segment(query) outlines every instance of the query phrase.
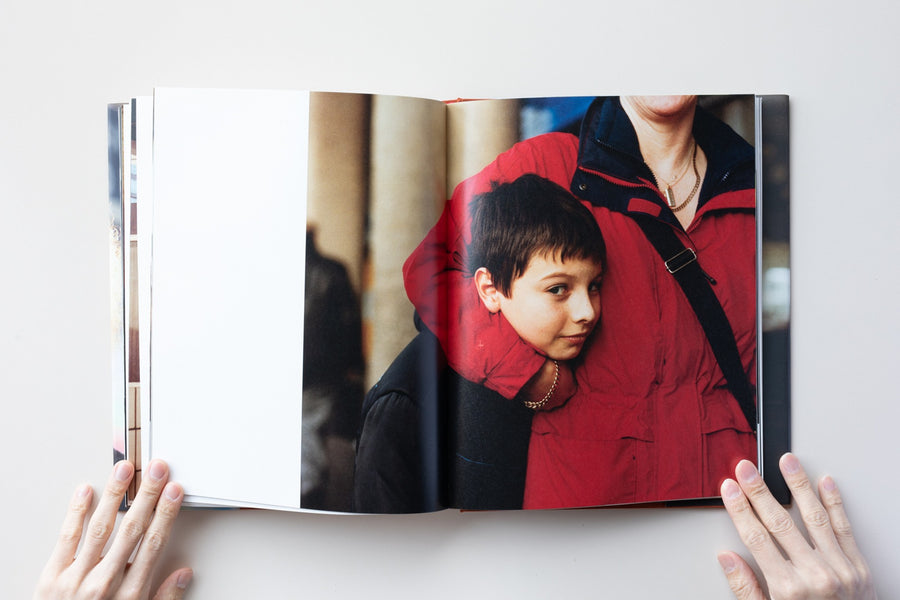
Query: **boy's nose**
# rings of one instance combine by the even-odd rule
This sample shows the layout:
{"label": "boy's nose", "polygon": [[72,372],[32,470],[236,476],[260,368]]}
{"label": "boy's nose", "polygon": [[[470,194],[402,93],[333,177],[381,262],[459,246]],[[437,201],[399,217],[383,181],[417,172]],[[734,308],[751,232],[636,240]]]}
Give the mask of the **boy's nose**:
{"label": "boy's nose", "polygon": [[576,322],[584,322],[588,323],[594,320],[599,313],[600,308],[599,303],[599,298],[594,299],[590,293],[577,293],[572,295],[571,316],[572,320]]}

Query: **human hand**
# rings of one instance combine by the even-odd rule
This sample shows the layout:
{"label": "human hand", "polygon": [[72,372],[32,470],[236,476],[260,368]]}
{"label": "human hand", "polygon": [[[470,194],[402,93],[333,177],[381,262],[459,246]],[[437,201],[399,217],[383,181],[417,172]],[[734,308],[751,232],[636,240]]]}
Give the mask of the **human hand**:
{"label": "human hand", "polygon": [[[828,599],[873,600],[876,596],[869,569],[857,546],[837,488],[831,477],[823,477],[819,483],[817,496],[797,458],[788,452],[780,459],[780,468],[796,502],[809,536],[809,543],[788,513],[773,497],[753,464],[746,460],[738,464],[735,473],[737,481],[728,479],[721,485],[721,494],[726,508],[742,540],[755,559],[765,579],[771,599]],[[749,565],[734,552],[723,552],[717,556],[733,592],[739,600],[758,600],[767,598]]]}
{"label": "human hand", "polygon": [[[182,487],[176,483],[167,483],[169,474],[166,463],[154,459],[146,470],[137,496],[122,520],[107,553],[102,553],[114,530],[117,510],[134,473],[134,466],[125,460],[117,463],[86,529],[85,521],[92,503],[93,489],[88,485],[79,486],[72,498],[57,544],[40,578],[34,595],[34,599],[148,599],[150,595],[148,587],[156,563],[167,541],[184,496]],[[163,582],[155,596],[154,600],[180,600],[192,576],[192,570],[185,568],[174,572]],[[128,560],[140,542],[140,547],[130,565]]]}

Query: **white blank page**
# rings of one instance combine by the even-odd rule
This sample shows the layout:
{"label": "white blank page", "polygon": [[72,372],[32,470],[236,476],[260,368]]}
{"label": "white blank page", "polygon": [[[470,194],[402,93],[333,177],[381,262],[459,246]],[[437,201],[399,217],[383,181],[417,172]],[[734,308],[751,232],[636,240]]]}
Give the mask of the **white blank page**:
{"label": "white blank page", "polygon": [[300,466],[302,343],[309,96],[306,92],[160,89],[154,93],[154,207],[151,338],[151,455],[169,461],[173,478],[184,484],[187,495],[297,508],[300,501]]}

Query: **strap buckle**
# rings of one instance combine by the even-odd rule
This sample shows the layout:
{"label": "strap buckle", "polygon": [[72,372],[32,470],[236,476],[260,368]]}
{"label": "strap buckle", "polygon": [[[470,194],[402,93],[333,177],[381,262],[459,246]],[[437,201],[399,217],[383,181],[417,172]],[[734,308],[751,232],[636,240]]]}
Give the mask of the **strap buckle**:
{"label": "strap buckle", "polygon": [[696,254],[692,248],[686,248],[671,258],[665,261],[666,268],[670,274],[674,274],[697,260]]}

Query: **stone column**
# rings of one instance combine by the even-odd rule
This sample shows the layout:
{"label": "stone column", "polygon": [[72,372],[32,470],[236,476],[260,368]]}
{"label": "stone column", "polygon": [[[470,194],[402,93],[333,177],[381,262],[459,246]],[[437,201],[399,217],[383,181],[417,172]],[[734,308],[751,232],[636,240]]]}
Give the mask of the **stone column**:
{"label": "stone column", "polygon": [[517,100],[489,100],[485,101],[460,102],[448,105],[448,183],[447,197],[461,180],[475,174],[492,161],[499,154],[508,149],[518,141],[519,129],[519,104]]}
{"label": "stone column", "polygon": [[361,292],[363,264],[365,249],[365,228],[369,178],[368,168],[370,99],[369,95],[313,92],[310,99],[310,130],[308,204],[308,224],[316,230],[318,248],[326,256],[339,260],[346,266],[357,293]]}
{"label": "stone column", "polygon": [[367,323],[370,343],[367,370],[367,385],[371,386],[416,333],[413,323],[413,308],[404,291],[401,268],[405,260],[435,222],[445,199],[446,182],[445,171],[445,141],[446,111],[444,105],[437,102],[403,97],[375,96],[372,101],[369,247],[371,283],[367,288],[364,304],[364,319]]}

